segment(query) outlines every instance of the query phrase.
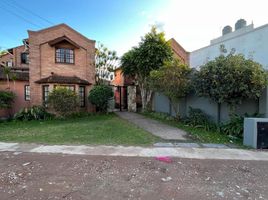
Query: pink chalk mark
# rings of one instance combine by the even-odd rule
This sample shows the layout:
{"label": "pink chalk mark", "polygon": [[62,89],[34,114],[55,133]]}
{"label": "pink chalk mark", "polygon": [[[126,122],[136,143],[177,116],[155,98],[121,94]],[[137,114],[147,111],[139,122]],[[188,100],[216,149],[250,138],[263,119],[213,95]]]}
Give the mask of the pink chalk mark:
{"label": "pink chalk mark", "polygon": [[166,156],[160,156],[155,158],[156,160],[168,163],[171,163],[172,161],[172,159],[170,157]]}

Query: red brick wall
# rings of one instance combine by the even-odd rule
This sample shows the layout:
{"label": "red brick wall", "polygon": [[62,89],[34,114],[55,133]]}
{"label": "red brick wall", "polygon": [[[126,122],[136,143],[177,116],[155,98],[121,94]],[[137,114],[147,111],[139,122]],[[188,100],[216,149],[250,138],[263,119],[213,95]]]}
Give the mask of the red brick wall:
{"label": "red brick wall", "polygon": [[174,56],[179,59],[185,64],[189,64],[189,54],[176,40],[172,38],[172,39],[169,40],[171,47],[174,53]]}
{"label": "red brick wall", "polygon": [[[36,83],[34,82],[38,80],[50,76],[52,72],[59,75],[68,76],[76,76],[86,80],[93,84],[95,83],[95,68],[94,64],[95,50],[95,41],[87,39],[80,34],[75,31],[67,26],[63,24],[36,32],[29,31],[30,59],[30,66],[29,64],[30,72],[31,98],[31,105],[38,105],[42,104],[42,85]],[[55,63],[55,47],[50,46],[47,42],[63,36],[66,36],[80,46],[80,48],[75,50],[75,64],[61,64]],[[92,87],[87,85],[86,90],[86,97]],[[92,110],[92,106],[87,103],[87,109]]]}

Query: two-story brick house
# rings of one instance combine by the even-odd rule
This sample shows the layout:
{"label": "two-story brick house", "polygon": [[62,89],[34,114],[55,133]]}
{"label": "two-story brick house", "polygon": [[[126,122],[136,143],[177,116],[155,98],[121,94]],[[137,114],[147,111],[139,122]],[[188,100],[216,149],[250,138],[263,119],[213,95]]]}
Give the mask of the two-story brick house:
{"label": "two-story brick house", "polygon": [[[65,24],[62,24],[37,31],[28,31],[28,38],[23,40],[24,45],[17,47],[8,50],[8,53],[0,57],[0,64],[10,67],[15,77],[14,85],[11,80],[9,86],[7,84],[6,77],[3,71],[3,67],[0,67],[0,91],[8,88],[16,93],[16,97],[13,108],[9,113],[12,114],[16,113],[20,108],[36,105],[43,105],[47,101],[49,91],[58,86],[63,86],[75,91],[79,96],[81,109],[89,111],[93,111],[94,109],[86,99],[89,92],[95,82],[95,67],[94,63],[95,55],[95,41],[87,38]],[[0,112],[0,116],[7,114],[2,112]]]}

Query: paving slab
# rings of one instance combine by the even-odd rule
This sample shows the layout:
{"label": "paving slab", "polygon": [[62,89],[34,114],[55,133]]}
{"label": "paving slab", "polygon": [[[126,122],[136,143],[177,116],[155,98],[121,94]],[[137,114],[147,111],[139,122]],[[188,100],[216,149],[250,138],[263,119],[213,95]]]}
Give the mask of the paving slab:
{"label": "paving slab", "polygon": [[268,161],[268,151],[246,150],[237,149],[203,148],[177,147],[153,147],[113,146],[103,146],[71,145],[46,145],[30,144],[27,148],[27,144],[13,143],[8,143],[0,142],[0,152],[31,153],[42,153],[58,154],[81,155],[108,156],[140,157],[148,157],[167,156],[180,158],[203,159],[216,159],[220,160],[224,159],[235,160],[259,160]]}
{"label": "paving slab", "polygon": [[187,140],[187,133],[184,131],[175,127],[170,126],[162,123],[156,120],[151,119],[147,118],[142,115],[136,113],[128,112],[116,112],[116,113],[119,117],[128,121],[143,129],[152,134],[166,140],[180,140],[184,141]]}

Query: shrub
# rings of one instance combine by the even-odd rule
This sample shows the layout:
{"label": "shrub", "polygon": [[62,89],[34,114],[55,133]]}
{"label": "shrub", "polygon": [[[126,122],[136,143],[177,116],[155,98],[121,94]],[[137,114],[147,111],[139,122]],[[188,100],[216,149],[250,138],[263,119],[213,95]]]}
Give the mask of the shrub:
{"label": "shrub", "polygon": [[106,85],[96,85],[98,86],[94,86],[94,87],[90,92],[88,98],[91,103],[96,106],[98,111],[103,112],[107,112],[108,105],[108,101],[113,97],[113,91],[111,87]]}
{"label": "shrub", "polygon": [[58,87],[53,90],[53,91],[49,93],[48,99],[48,103],[56,112],[62,116],[66,116],[76,111],[77,111],[78,105],[78,98],[77,94],[73,91],[64,87]]}
{"label": "shrub", "polygon": [[205,112],[200,109],[189,107],[189,116],[190,117],[186,118],[185,122],[190,125],[196,127],[204,128],[206,130],[216,130],[217,126],[216,125],[212,120],[210,116],[205,113]]}
{"label": "shrub", "polygon": [[53,118],[54,116],[46,111],[44,107],[42,106],[34,106],[30,108],[25,108],[21,109],[18,113],[15,114],[14,119],[17,120],[23,121],[38,120],[48,120]]}
{"label": "shrub", "polygon": [[222,124],[220,127],[220,131],[225,134],[231,136],[233,136],[239,138],[243,138],[243,132],[244,118],[247,117],[261,117],[261,115],[256,113],[257,114],[250,115],[246,113],[244,116],[240,116],[235,114],[231,116],[230,120],[226,123]]}
{"label": "shrub", "polygon": [[13,92],[9,91],[0,91],[0,109],[3,108],[10,108],[13,102],[14,102],[15,94]]}

